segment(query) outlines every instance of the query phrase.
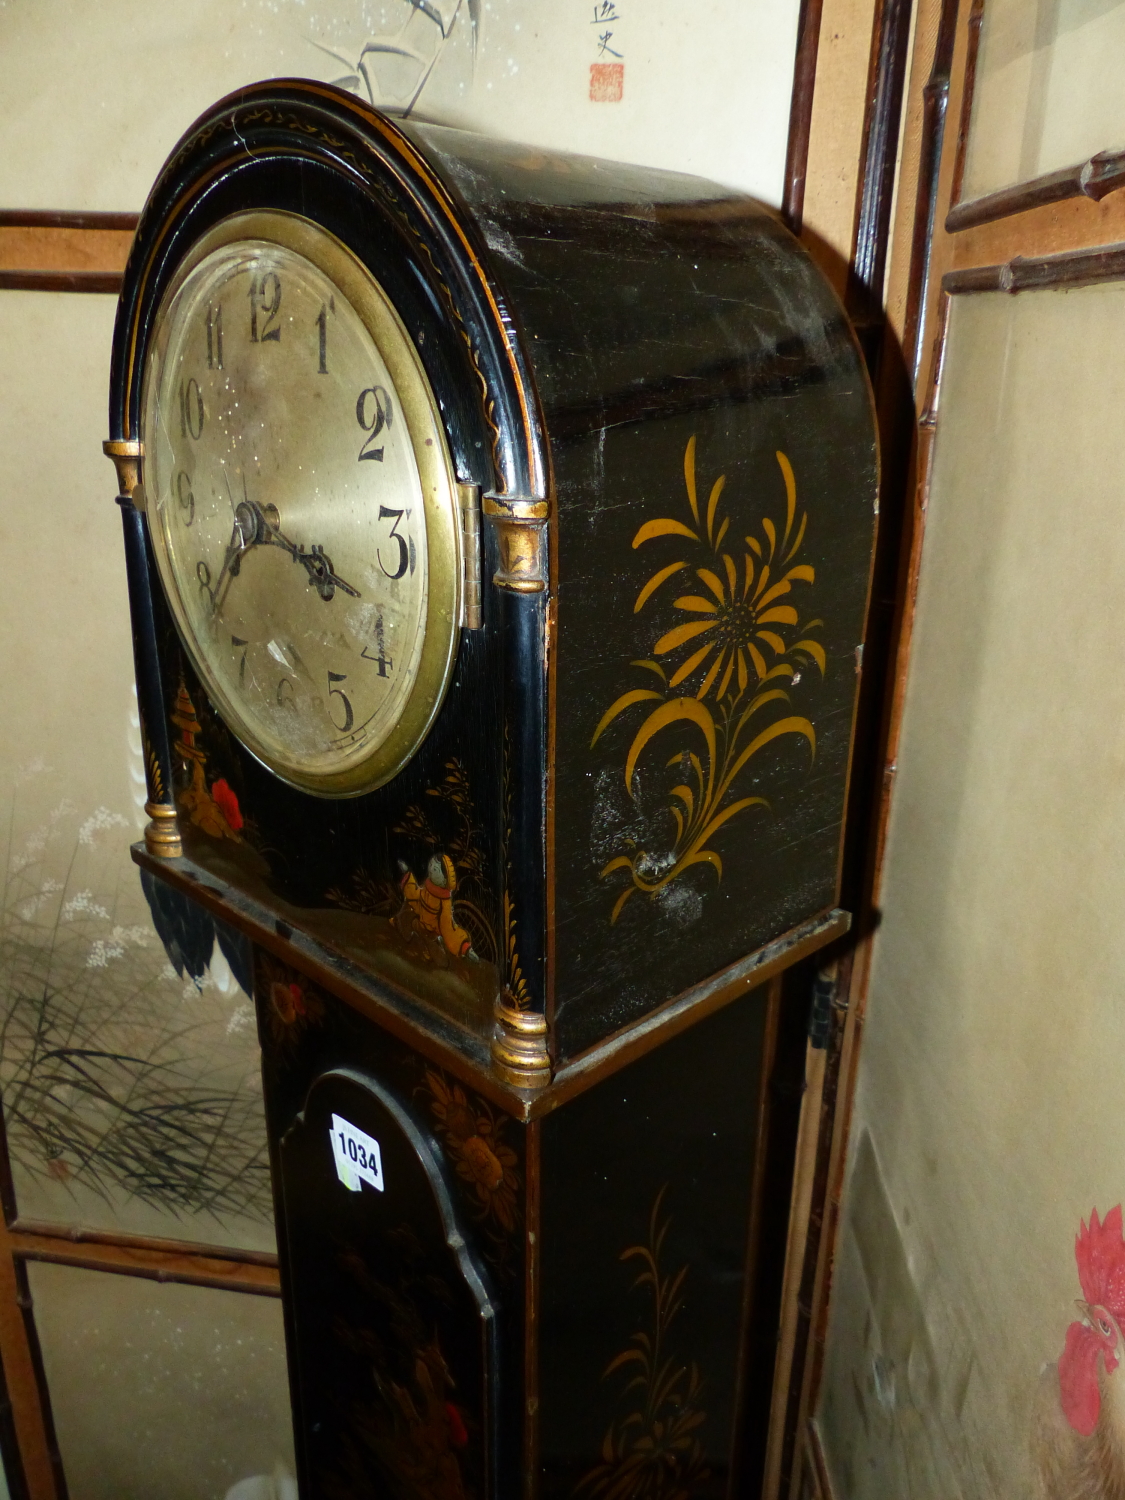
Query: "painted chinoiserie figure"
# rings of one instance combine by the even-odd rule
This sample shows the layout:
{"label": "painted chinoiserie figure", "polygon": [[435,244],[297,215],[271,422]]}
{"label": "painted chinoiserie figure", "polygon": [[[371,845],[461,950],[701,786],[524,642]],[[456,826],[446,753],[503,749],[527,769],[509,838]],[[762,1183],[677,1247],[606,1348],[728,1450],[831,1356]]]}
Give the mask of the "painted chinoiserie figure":
{"label": "painted chinoiserie figure", "polygon": [[296,81],[257,85],[214,106],[177,146],[150,194],[125,275],[113,350],[109,451],[118,468],[152,824],[134,854],[166,919],[241,930],[253,947],[301,1490],[311,1500],[384,1493],[398,1497],[720,1495],[733,1483],[749,1309],[762,1083],[773,1043],[769,979],[846,930],[837,878],[874,525],[876,450],[868,383],[842,311],[810,260],[768,210],[711,183],[388,120],[332,87]]}

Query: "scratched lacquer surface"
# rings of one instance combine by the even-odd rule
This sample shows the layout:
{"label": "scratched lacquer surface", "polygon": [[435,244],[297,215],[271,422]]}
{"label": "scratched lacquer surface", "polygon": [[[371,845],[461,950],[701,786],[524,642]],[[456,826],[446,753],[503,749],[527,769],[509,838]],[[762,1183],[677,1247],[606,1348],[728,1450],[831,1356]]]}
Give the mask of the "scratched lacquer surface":
{"label": "scratched lacquer surface", "polygon": [[575,1050],[833,903],[873,521],[874,463],[864,381],[841,327],[828,321],[778,350],[779,329],[733,359],[734,377],[748,385],[743,402],[693,413],[671,410],[664,420],[627,419],[567,448],[559,460],[560,510],[582,544],[560,551],[557,806],[558,1025],[565,1050]]}
{"label": "scratched lacquer surface", "polygon": [[567,1057],[832,903],[875,519],[876,443],[866,375],[840,309],[799,247],[768,211],[709,182],[575,157],[545,160],[500,143],[419,126],[416,134],[473,210],[528,341],[551,444],[558,515],[554,796],[555,1014],[559,1054]]}
{"label": "scratched lacquer surface", "polygon": [[839,840],[873,523],[874,464],[864,382],[841,326],[827,322],[779,351],[776,333],[760,332],[757,347],[733,358],[734,376],[749,385],[743,402],[654,420],[628,419],[568,448],[560,461],[560,507],[582,544],[560,554],[557,812],[558,1020],[565,1048],[576,1049],[834,902]]}

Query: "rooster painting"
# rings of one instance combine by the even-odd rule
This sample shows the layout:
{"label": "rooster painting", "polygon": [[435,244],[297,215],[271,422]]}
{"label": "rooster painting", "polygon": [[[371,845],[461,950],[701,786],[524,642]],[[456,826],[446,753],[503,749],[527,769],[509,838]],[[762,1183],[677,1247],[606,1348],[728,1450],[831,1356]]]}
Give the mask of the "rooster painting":
{"label": "rooster painting", "polygon": [[1122,1232],[1122,1208],[1118,1204],[1100,1222],[1095,1208],[1075,1239],[1075,1253],[1082,1298],[1076,1301],[1082,1318],[1069,1325],[1058,1363],[1045,1368],[1041,1377],[1033,1415],[1032,1446],[1045,1500],[1125,1500],[1125,1281],[1125,1239]]}

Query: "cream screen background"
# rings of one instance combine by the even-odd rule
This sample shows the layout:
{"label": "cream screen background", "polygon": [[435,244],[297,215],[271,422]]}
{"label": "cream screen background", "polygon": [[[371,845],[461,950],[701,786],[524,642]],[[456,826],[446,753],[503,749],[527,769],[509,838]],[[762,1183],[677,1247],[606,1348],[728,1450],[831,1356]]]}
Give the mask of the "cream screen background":
{"label": "cream screen background", "polygon": [[[7,207],[137,211],[170,148],[200,113],[222,95],[257,79],[295,75],[330,81],[350,78],[359,96],[397,109],[410,104],[420,79],[426,79],[414,107],[416,116],[535,144],[699,174],[779,204],[782,190],[799,0],[613,0],[441,0],[430,6],[445,28],[402,0],[97,0],[0,0],[0,203]],[[624,70],[622,99],[614,104],[590,101],[590,64],[619,60]],[[399,46],[400,54],[365,52],[371,44]]]}
{"label": "cream screen background", "polygon": [[1105,424],[1125,403],[1125,286],[953,298],[911,661],[853,1132],[852,1161],[834,1287],[819,1426],[840,1499],[1017,1500],[1038,1494],[1030,1450],[1033,1405],[1042,1367],[1057,1360],[1081,1295],[1073,1246],[1080,1222],[1125,1200],[1125,1135],[1120,1102],[1125,1073],[1125,864],[1125,588],[1120,456]]}

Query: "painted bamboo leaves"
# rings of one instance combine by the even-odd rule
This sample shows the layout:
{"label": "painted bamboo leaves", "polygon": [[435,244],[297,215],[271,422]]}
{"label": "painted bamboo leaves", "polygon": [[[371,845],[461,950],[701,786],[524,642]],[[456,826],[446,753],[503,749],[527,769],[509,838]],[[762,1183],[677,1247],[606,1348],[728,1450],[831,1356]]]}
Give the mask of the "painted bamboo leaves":
{"label": "painted bamboo leaves", "polygon": [[614,923],[634,891],[656,896],[696,865],[709,864],[722,879],[722,858],[712,844],[722,828],[741,813],[770,804],[762,795],[739,795],[738,781],[748,764],[767,744],[786,736],[802,737],[815,756],[816,734],[809,718],[792,712],[789,689],[812,664],[824,675],[827,655],[814,634],[822,620],[801,621],[796,589],[815,583],[815,568],[797,560],[806,534],[807,512],[798,512],[796,476],[784,451],[775,453],[787,499],[783,524],[763,515],[757,533],[729,541],[733,517],[722,510],[726,476],[716,479],[702,507],[696,481],[696,438],[690,438],[683,456],[688,518],[661,517],[644,522],[632,540],[634,550],[655,543],[670,555],[643,584],[634,603],[635,615],[673,588],[683,589],[671,606],[686,618],[658,636],[649,657],[630,663],[645,674],[645,686],[631,688],[612,703],[595,728],[591,748],[619,717],[646,708],[625,756],[624,779],[630,797],[636,797],[635,775],[642,756],[658,739],[666,754],[665,770],[680,772],[666,796],[675,835],[670,850],[639,849],[633,840],[599,872],[603,878],[625,870],[630,878],[611,911]]}
{"label": "painted bamboo leaves", "polygon": [[632,1290],[645,1293],[651,1302],[650,1317],[602,1372],[604,1380],[620,1373],[628,1376],[620,1395],[621,1409],[604,1436],[599,1462],[581,1478],[572,1500],[688,1500],[705,1486],[709,1473],[699,1432],[707,1417],[701,1403],[702,1383],[696,1363],[686,1364],[669,1351],[669,1330],[683,1307],[683,1287],[689,1268],[686,1264],[670,1275],[663,1266],[663,1249],[672,1219],[661,1217],[667,1184],[658,1192],[651,1211],[647,1244],[634,1244],[622,1252],[620,1260],[639,1264]]}

